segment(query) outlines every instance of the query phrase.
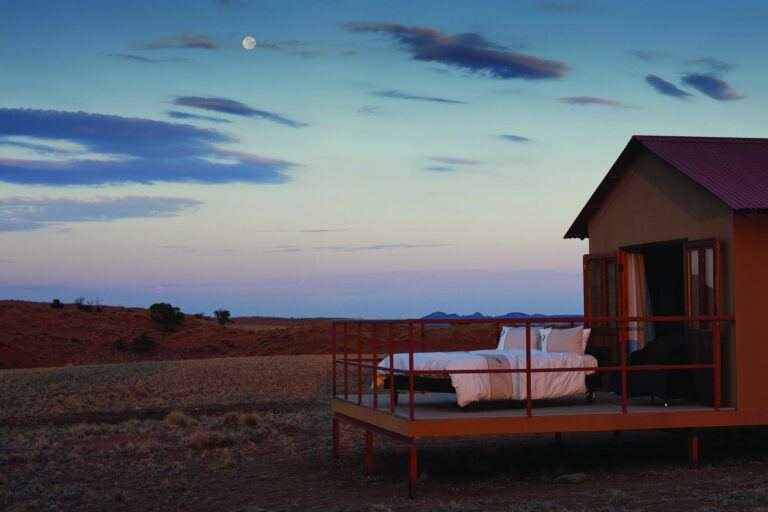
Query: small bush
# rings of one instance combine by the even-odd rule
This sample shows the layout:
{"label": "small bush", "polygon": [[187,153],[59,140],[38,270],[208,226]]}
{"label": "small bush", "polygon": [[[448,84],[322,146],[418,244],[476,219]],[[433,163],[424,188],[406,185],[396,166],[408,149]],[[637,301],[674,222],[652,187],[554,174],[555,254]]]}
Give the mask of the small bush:
{"label": "small bush", "polygon": [[56,309],[61,309],[65,306],[64,305],[59,299],[53,299],[53,301],[51,303],[51,308]]}
{"label": "small bush", "polygon": [[129,350],[137,354],[144,354],[148,353],[152,351],[156,348],[157,344],[153,339],[146,335],[141,335],[134,338],[131,342],[129,346]]}
{"label": "small bush", "polygon": [[219,310],[214,311],[214,314],[220,324],[223,325],[231,321],[230,318],[231,314],[229,310],[221,309],[217,309]]}
{"label": "small bush", "polygon": [[164,422],[167,427],[186,427],[190,425],[191,419],[185,414],[181,411],[176,410],[171,412],[165,417]]}
{"label": "small bush", "polygon": [[174,307],[170,304],[166,303],[155,303],[150,306],[150,316],[153,321],[167,328],[171,328],[179,325],[184,321],[185,316],[178,307]]}
{"label": "small bush", "polygon": [[80,311],[85,312],[98,312],[102,311],[100,299],[85,300],[85,297],[79,297],[74,300],[75,307]]}
{"label": "small bush", "polygon": [[124,351],[128,349],[128,344],[125,339],[121,338],[118,338],[115,342],[115,347],[117,350]]}
{"label": "small bush", "polygon": [[206,430],[199,430],[192,433],[187,439],[188,444],[197,449],[202,450],[210,448],[225,446],[231,446],[236,440],[231,436],[222,434],[214,431]]}

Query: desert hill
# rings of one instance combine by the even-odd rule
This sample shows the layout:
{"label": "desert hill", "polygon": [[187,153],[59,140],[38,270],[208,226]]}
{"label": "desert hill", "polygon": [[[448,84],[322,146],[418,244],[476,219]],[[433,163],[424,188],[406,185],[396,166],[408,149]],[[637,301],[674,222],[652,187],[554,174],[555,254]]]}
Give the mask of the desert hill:
{"label": "desert hill", "polygon": [[[53,309],[50,303],[0,300],[0,369],[114,363],[147,360],[168,360],[260,355],[326,354],[331,352],[331,318],[313,318],[236,317],[233,322],[221,326],[214,317],[187,315],[181,325],[169,330],[151,320],[149,309],[114,306],[101,306],[97,310],[89,312],[79,310],[71,303],[60,309]],[[449,328],[435,324],[427,329],[428,350],[491,348],[495,343],[494,327],[489,325],[458,326]],[[157,346],[143,354],[124,349],[135,337],[148,336]],[[405,328],[396,330],[396,350],[405,350],[407,337]],[[350,331],[349,343],[351,352],[355,350],[356,332]],[[385,351],[382,335],[378,351]],[[366,330],[363,334],[366,340],[370,333]]]}

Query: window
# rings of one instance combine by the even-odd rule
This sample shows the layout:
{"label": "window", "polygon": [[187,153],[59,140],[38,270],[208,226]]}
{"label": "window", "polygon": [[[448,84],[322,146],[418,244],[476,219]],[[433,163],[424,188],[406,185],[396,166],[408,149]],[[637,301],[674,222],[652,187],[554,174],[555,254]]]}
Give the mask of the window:
{"label": "window", "polygon": [[[584,255],[584,264],[585,316],[592,317],[605,317],[618,316],[617,272],[617,265],[615,252],[606,254]],[[612,322],[609,326],[613,326]]]}
{"label": "window", "polygon": [[[687,275],[686,279],[687,289],[686,297],[687,311],[690,316],[709,316],[718,314],[719,263],[719,239],[686,242],[686,259]],[[706,330],[710,328],[709,322],[691,321],[689,328],[694,329]]]}

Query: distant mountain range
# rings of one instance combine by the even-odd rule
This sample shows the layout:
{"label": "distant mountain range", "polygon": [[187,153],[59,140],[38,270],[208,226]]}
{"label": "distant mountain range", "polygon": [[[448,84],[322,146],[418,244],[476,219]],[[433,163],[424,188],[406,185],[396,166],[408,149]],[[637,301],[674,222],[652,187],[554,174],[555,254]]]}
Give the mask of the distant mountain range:
{"label": "distant mountain range", "polygon": [[558,314],[554,315],[536,314],[531,314],[520,312],[512,312],[496,316],[485,315],[479,312],[467,315],[461,315],[454,313],[446,313],[441,311],[437,311],[422,317],[424,319],[464,319],[487,318],[536,318],[559,317],[578,317],[584,315],[578,314]]}

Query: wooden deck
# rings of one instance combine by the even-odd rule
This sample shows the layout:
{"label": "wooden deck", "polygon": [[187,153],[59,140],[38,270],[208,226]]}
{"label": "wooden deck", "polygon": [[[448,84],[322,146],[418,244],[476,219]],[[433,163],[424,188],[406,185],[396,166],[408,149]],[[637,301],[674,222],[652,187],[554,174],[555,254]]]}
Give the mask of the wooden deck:
{"label": "wooden deck", "polygon": [[709,406],[689,404],[682,401],[672,402],[667,408],[659,401],[652,403],[648,397],[629,399],[627,415],[622,413],[620,397],[609,393],[598,393],[594,403],[589,404],[581,397],[535,401],[531,417],[527,416],[525,402],[480,403],[461,408],[457,405],[455,395],[440,393],[416,393],[415,398],[415,420],[409,420],[410,403],[407,394],[401,394],[393,415],[389,413],[389,395],[383,394],[378,397],[378,410],[373,410],[373,395],[363,395],[361,405],[357,404],[357,395],[350,395],[346,402],[341,395],[332,400],[332,412],[405,437],[421,437],[552,432],[647,429],[656,428],[687,428],[734,425],[738,423],[738,416],[734,408],[721,408],[718,412]]}

